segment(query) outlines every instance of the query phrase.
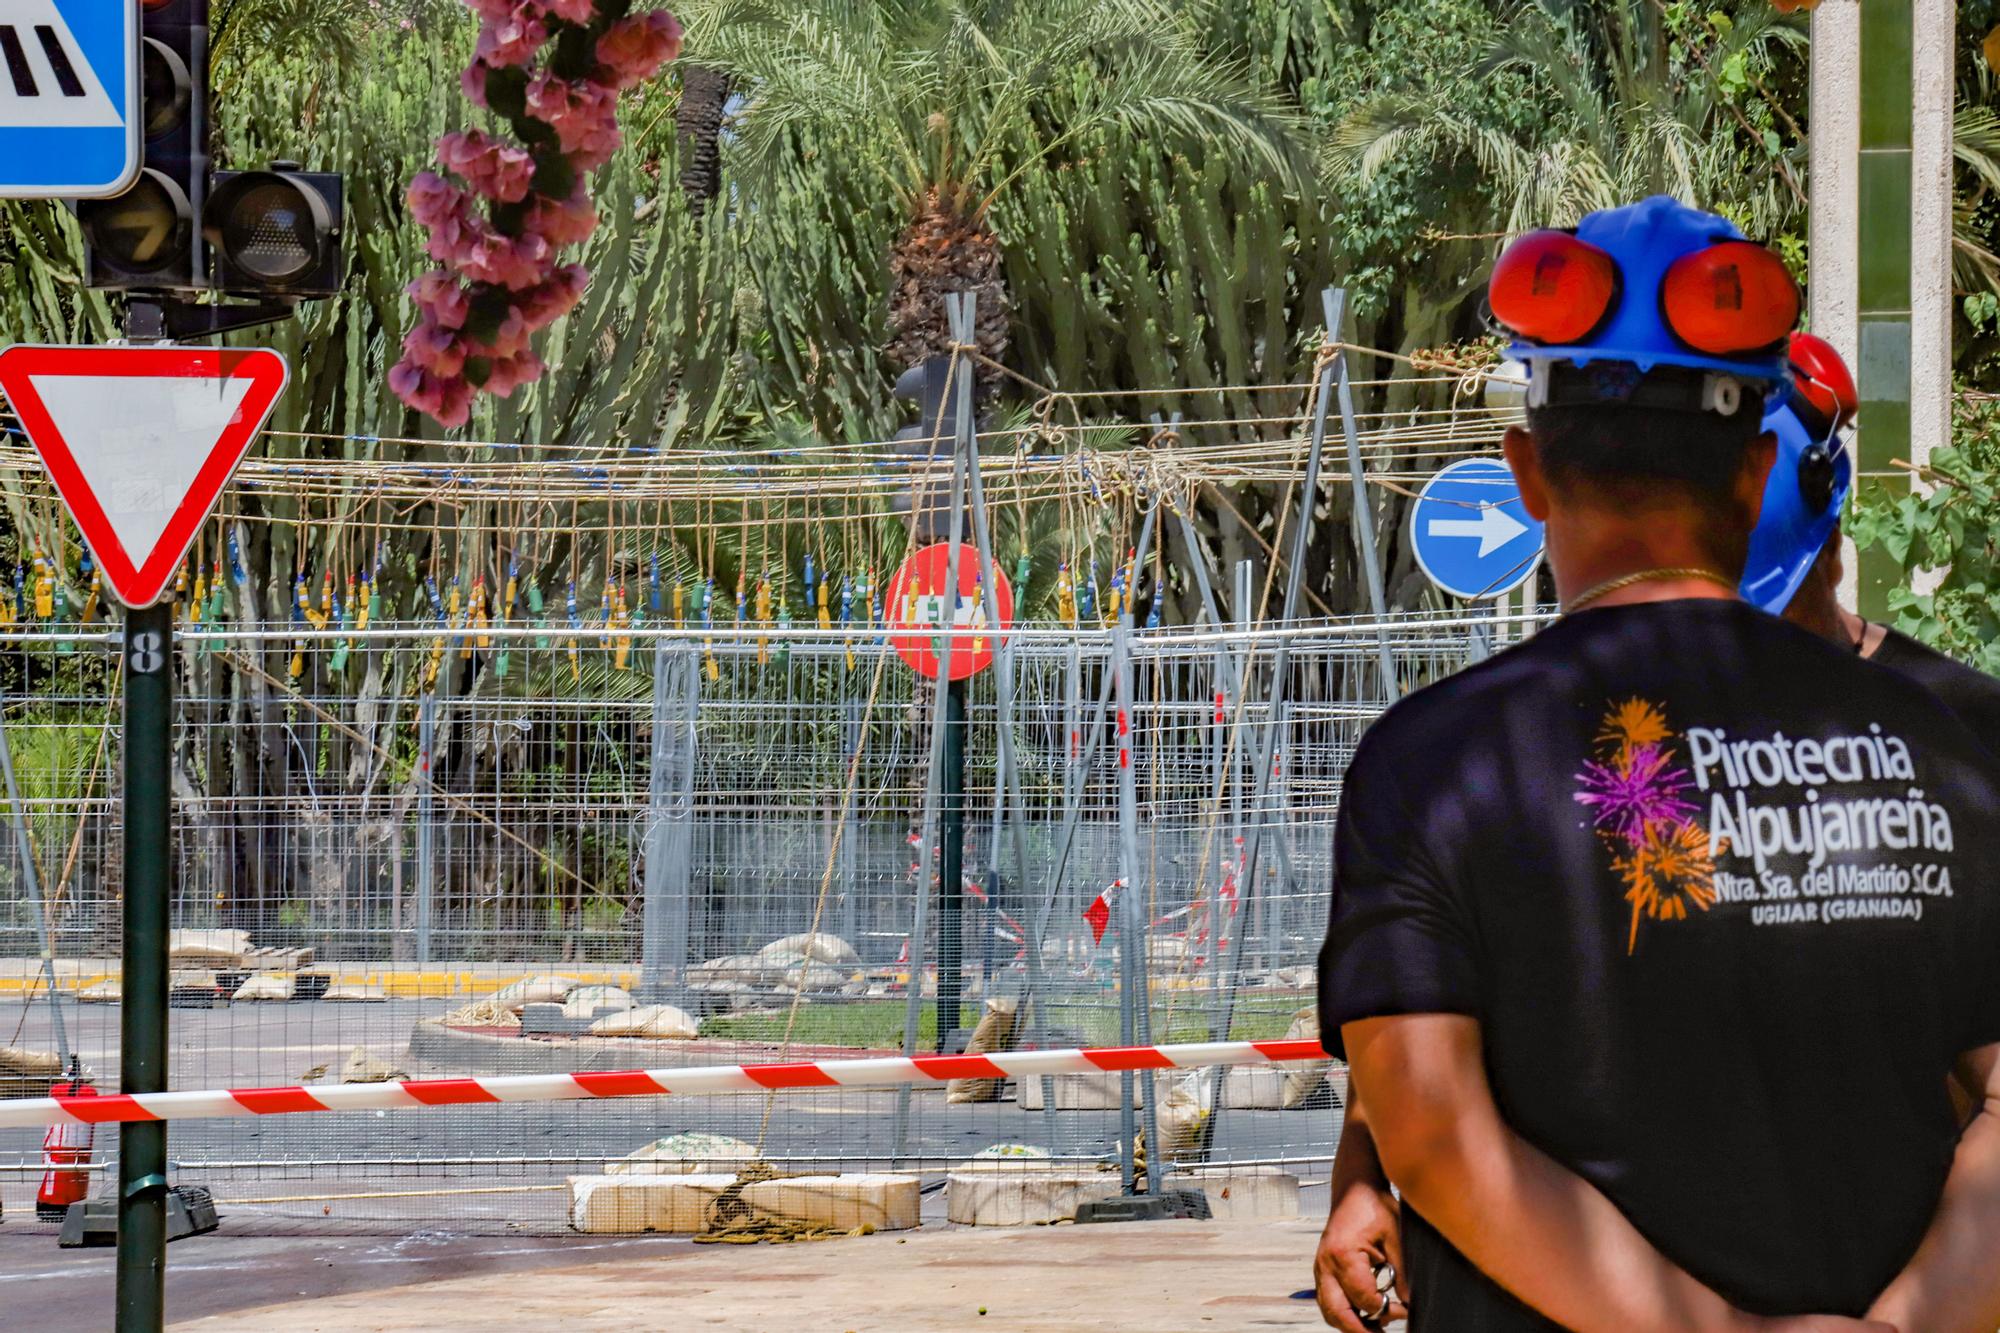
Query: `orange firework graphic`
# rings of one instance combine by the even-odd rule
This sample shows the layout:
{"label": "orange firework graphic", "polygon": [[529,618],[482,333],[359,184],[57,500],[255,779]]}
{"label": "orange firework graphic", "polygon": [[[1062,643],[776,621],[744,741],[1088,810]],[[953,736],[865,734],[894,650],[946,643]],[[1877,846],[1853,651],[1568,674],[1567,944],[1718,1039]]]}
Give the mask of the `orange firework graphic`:
{"label": "orange firework graphic", "polygon": [[1595,739],[1601,745],[1614,746],[1624,755],[1644,745],[1662,745],[1674,735],[1666,720],[1663,710],[1649,702],[1635,697],[1614,705],[1607,712]]}
{"label": "orange firework graphic", "polygon": [[1627,954],[1635,952],[1640,922],[1687,920],[1692,910],[1706,911],[1714,902],[1714,864],[1707,832],[1693,817],[1692,784],[1685,769],[1677,766],[1675,736],[1662,707],[1637,697],[1610,704],[1594,739],[1598,750],[1577,775],[1576,801],[1590,810],[1632,913]]}
{"label": "orange firework graphic", "polygon": [[1712,882],[1714,869],[1707,833],[1691,821],[1650,824],[1637,843],[1616,839],[1611,867],[1625,883],[1624,897],[1632,906],[1628,954],[1635,950],[1640,920],[1685,920],[1691,907],[1706,911],[1716,900]]}

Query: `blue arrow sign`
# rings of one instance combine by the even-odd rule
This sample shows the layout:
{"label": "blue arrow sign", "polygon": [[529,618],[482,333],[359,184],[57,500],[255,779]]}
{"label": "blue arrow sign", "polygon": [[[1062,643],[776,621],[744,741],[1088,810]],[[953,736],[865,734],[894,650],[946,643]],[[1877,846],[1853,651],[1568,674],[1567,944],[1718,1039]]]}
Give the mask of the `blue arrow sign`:
{"label": "blue arrow sign", "polygon": [[141,166],[138,4],[133,0],[0,0],[0,198],[91,198],[118,195],[130,186]]}
{"label": "blue arrow sign", "polygon": [[1422,488],[1412,512],[1413,551],[1422,570],[1438,588],[1457,597],[1474,600],[1497,597],[1520,586],[1534,573],[1543,549],[1543,526],[1526,514],[1517,485],[1504,462],[1489,458],[1459,460],[1436,473]]}

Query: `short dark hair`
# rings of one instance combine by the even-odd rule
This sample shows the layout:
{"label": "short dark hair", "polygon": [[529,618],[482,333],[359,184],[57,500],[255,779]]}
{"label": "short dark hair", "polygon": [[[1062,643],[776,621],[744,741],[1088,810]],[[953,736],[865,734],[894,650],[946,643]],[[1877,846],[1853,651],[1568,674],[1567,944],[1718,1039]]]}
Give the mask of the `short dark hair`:
{"label": "short dark hair", "polygon": [[1527,424],[1538,458],[1552,488],[1565,499],[1580,496],[1637,513],[1670,504],[1689,504],[1715,519],[1703,524],[1702,539],[1723,572],[1738,573],[1748,557],[1749,525],[1736,500],[1736,490],[1749,447],[1762,432],[1761,417],[1751,404],[1727,417],[1711,411],[1666,410],[1616,403],[1529,408]]}

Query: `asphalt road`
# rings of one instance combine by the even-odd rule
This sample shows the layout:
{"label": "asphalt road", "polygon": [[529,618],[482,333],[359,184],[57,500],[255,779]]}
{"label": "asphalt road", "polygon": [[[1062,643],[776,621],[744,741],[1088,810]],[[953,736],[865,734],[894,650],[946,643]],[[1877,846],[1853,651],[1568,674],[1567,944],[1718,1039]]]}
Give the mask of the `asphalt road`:
{"label": "asphalt road", "polygon": [[[224,1218],[219,1233],[178,1242],[170,1250],[170,1306],[176,1318],[223,1312],[284,1299],[572,1262],[686,1241],[579,1236],[567,1230],[565,1176],[599,1169],[590,1159],[617,1158],[663,1135],[698,1129],[765,1143],[767,1155],[855,1168],[888,1160],[896,1149],[897,1093],[795,1092],[771,1100],[757,1094],[281,1116],[177,1123],[168,1137],[176,1182],[210,1186]],[[413,1022],[451,1007],[440,1001],[398,1001],[377,1005],[277,1004],[172,1012],[171,1084],[183,1088],[290,1084],[321,1064],[333,1079],[355,1047],[418,1078],[471,1072],[411,1062],[406,1049]],[[61,1251],[32,1213],[36,1172],[0,1169],[0,1307],[7,1327],[91,1330],[108,1326],[111,1260],[107,1251]],[[935,1089],[910,1097],[908,1151],[942,1164],[997,1142],[1046,1143],[1045,1120],[1011,1103],[951,1106]],[[1246,1159],[1331,1153],[1339,1113],[1228,1111],[1217,1146],[1218,1156]],[[71,1043],[107,1090],[117,1084],[117,1009],[101,1006],[65,1009]],[[1118,1140],[1115,1110],[1059,1113],[1058,1150],[1087,1155],[1108,1151]],[[0,1002],[0,1043],[53,1049],[47,1007]],[[0,1167],[38,1163],[40,1131],[0,1129]],[[100,1131],[100,1162],[115,1145],[115,1131]]]}

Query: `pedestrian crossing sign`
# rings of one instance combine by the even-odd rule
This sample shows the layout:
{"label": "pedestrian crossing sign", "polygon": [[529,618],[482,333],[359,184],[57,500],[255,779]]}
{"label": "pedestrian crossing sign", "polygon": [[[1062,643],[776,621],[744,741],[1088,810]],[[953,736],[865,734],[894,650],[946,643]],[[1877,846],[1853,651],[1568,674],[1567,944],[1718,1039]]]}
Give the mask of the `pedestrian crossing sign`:
{"label": "pedestrian crossing sign", "polygon": [[0,198],[98,198],[122,194],[135,180],[142,162],[138,13],[137,0],[0,0]]}

